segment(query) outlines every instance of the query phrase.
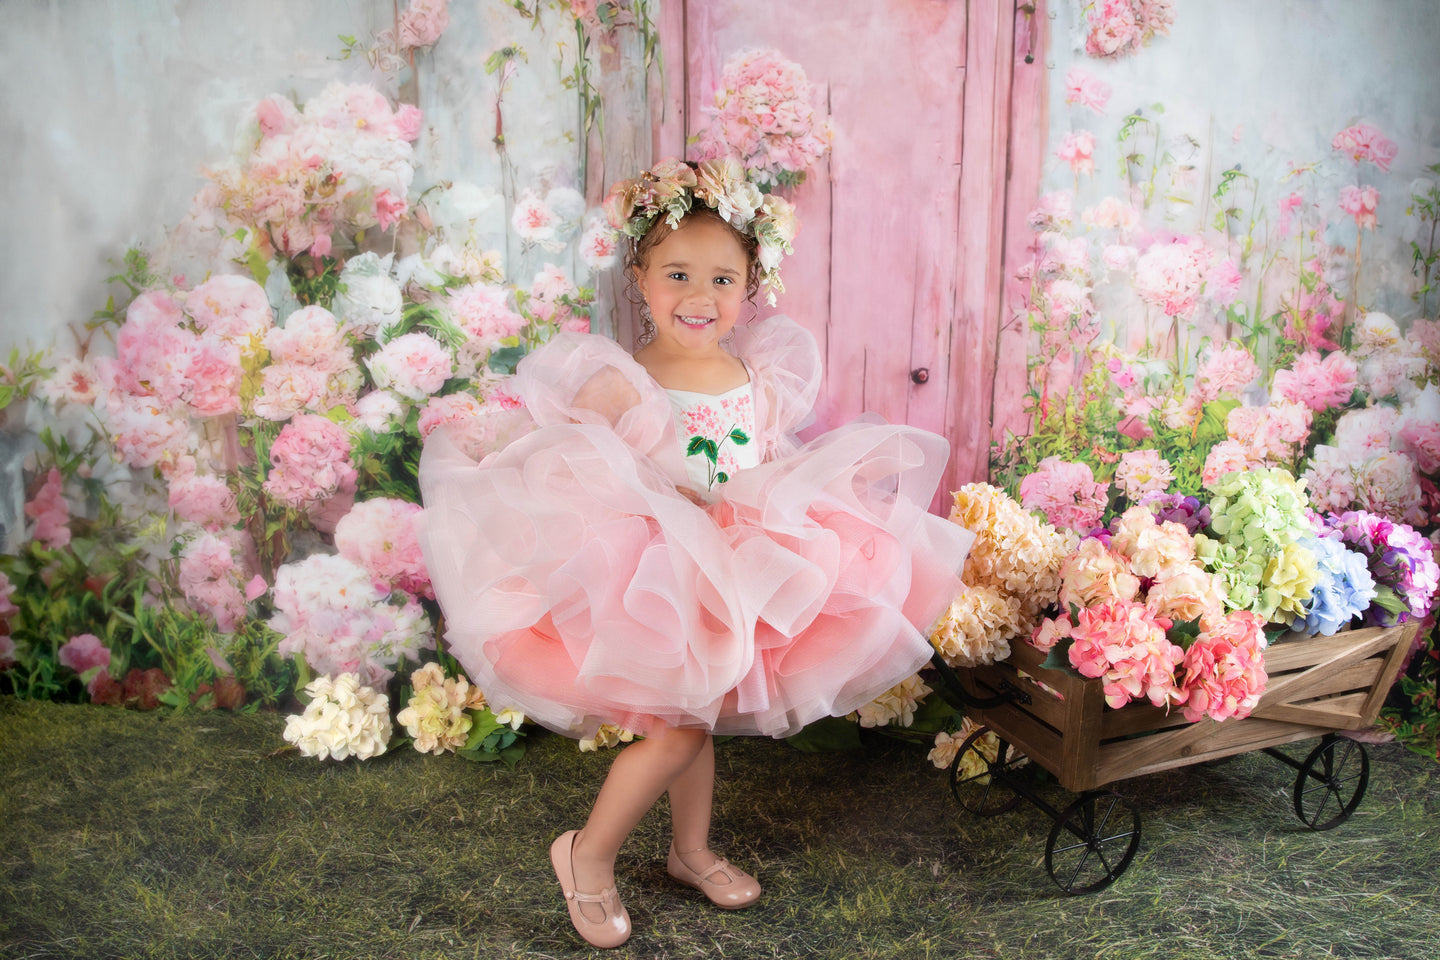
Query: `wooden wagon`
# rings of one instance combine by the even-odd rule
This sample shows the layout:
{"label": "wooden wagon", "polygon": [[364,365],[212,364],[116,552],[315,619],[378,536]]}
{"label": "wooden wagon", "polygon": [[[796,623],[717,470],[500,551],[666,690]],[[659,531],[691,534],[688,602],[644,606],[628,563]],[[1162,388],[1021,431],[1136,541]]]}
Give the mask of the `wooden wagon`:
{"label": "wooden wagon", "polygon": [[[1013,809],[1023,798],[1045,811],[1055,820],[1046,845],[1046,870],[1066,894],[1089,893],[1109,885],[1128,867],[1141,839],[1138,813],[1124,798],[1103,786],[1131,777],[1260,749],[1298,770],[1292,797],[1296,814],[1312,830],[1328,829],[1344,821],[1361,801],[1367,785],[1369,763],[1364,744],[1336,733],[1367,728],[1374,722],[1420,625],[1414,622],[1393,627],[1346,630],[1328,638],[1289,633],[1266,648],[1267,689],[1249,717],[1188,722],[1178,708],[1167,711],[1142,701],[1114,710],[1105,705],[1101,681],[1042,666],[1047,655],[1019,640],[1008,659],[990,665],[952,670],[936,657],[944,691],[983,727],[964,742],[950,768],[952,790],[960,803],[978,815],[994,815]],[[1061,812],[1048,805],[1019,771],[1027,761],[1040,765],[1079,797]],[[1302,762],[1276,750],[1277,746],[1318,736],[1323,739]]]}

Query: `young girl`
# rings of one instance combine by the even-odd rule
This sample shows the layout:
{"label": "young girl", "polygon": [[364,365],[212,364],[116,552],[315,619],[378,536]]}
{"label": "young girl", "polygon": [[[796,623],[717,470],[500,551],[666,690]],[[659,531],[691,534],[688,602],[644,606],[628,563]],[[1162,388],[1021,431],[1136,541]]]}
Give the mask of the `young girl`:
{"label": "young girl", "polygon": [[492,702],[516,707],[550,729],[587,738],[607,723],[644,736],[618,754],[585,824],[556,838],[549,852],[575,929],[594,946],[616,946],[628,939],[631,923],[613,882],[619,846],[662,794],[669,794],[672,830],[667,873],[722,908],[743,908],[760,897],[760,884],[708,847],[714,775],[713,733],[787,736],[813,720],[851,712],[916,672],[932,655],[925,633],[958,592],[969,532],[927,512],[949,452],[945,440],[923,430],[859,420],[801,446],[792,433],[803,425],[818,390],[819,354],[812,336],[781,316],[739,326],[740,313],[763,280],[774,287],[791,212],[781,198],[761,196],[731,161],[698,167],[669,160],[612,190],[606,205],[613,224],[631,239],[625,270],[641,298],[645,332],[633,357],[602,336],[563,333],[522,361],[513,382],[531,421],[526,432],[475,462],[459,429],[438,429],[427,442],[420,465],[426,560],[447,623],[449,648]]}

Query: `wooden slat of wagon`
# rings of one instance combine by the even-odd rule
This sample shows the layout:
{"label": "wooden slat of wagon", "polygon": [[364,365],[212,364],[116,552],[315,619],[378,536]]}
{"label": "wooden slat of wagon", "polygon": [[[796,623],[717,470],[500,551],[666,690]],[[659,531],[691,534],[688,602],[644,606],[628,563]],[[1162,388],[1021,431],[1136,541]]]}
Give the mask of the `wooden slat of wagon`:
{"label": "wooden slat of wagon", "polygon": [[1250,716],[1288,722],[1305,723],[1317,728],[1316,733],[1338,730],[1350,730],[1365,726],[1361,711],[1370,695],[1368,689],[1344,696],[1334,696],[1305,703],[1275,704],[1267,706],[1262,715],[1258,710]]}
{"label": "wooden slat of wagon", "polygon": [[1146,737],[1106,744],[1099,750],[1100,759],[1090,777],[1064,784],[1069,790],[1084,790],[1117,780],[1178,767],[1316,736],[1319,731],[1310,723],[1287,723],[1258,719],[1253,716],[1242,721],[1229,720],[1221,722],[1206,720]]}

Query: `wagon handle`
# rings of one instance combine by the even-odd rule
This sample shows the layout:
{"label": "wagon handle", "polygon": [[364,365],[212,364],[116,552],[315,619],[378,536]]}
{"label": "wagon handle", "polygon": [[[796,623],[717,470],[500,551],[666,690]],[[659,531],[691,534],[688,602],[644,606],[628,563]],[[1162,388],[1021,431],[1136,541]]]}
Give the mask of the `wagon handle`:
{"label": "wagon handle", "polygon": [[958,675],[945,661],[938,651],[932,654],[931,661],[943,681],[941,695],[953,705],[965,708],[984,710],[1014,702],[1030,704],[1032,699],[1028,693],[1013,686],[1007,681],[1001,680],[1001,690],[996,696],[984,698],[976,697],[966,691]]}

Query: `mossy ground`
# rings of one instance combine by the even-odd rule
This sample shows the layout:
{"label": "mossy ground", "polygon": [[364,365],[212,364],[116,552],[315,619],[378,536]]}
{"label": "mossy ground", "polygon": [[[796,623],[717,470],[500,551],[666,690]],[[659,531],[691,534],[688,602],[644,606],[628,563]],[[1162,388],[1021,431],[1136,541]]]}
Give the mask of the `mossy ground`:
{"label": "mossy ground", "polygon": [[[964,812],[919,747],[885,739],[846,754],[804,754],[779,741],[735,739],[720,745],[715,844],[763,880],[766,897],[750,911],[720,912],[666,878],[662,861],[668,838],[662,811],[648,816],[621,856],[617,875],[637,932],[613,957],[844,958],[1312,958],[1325,956],[1430,960],[1440,955],[1440,766],[1390,743],[1372,747],[1370,791],[1351,820],[1329,833],[1306,831],[1290,809],[1294,771],[1259,753],[1126,781],[1118,788],[1140,810],[1144,832],[1138,856],[1119,882],[1095,895],[1066,899],[1051,883],[1041,862],[1051,820],[1031,806],[989,820]],[[170,714],[0,699],[0,957],[554,958],[592,955],[571,931],[544,851],[555,834],[580,823],[609,763],[556,736],[532,733],[529,753],[516,770],[401,750],[367,762],[317,762],[283,750],[281,715]],[[1069,799],[1059,788],[1041,786],[1057,805]]]}

